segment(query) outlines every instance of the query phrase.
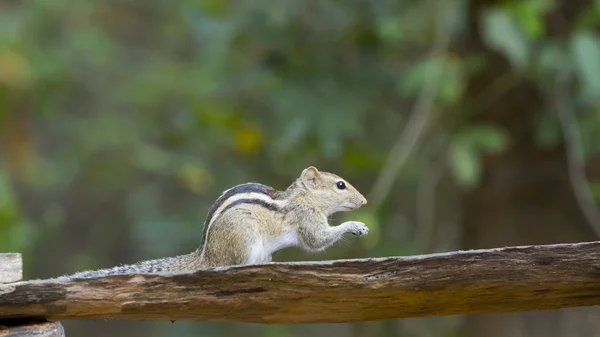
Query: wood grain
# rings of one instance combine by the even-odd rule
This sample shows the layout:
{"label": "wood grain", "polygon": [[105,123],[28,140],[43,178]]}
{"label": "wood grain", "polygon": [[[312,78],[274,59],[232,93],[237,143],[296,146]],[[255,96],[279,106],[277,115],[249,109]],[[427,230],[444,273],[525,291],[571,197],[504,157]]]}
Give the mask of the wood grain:
{"label": "wood grain", "polygon": [[21,254],[17,253],[0,253],[0,283],[5,283],[14,282],[18,281],[22,279],[22,258]]}
{"label": "wood grain", "polygon": [[8,324],[4,325],[0,321],[0,337],[30,337],[34,336],[39,337],[65,337],[64,329],[60,322],[25,322],[14,324]]}
{"label": "wood grain", "polygon": [[298,263],[273,263],[262,265],[229,267],[174,274],[113,276],[104,278],[36,280],[0,285],[0,319],[41,317],[52,319],[144,319],[226,321],[282,323],[349,322],[408,317],[553,309],[557,308],[600,305],[600,242],[538,246],[512,247],[499,249],[463,251],[419,256]]}

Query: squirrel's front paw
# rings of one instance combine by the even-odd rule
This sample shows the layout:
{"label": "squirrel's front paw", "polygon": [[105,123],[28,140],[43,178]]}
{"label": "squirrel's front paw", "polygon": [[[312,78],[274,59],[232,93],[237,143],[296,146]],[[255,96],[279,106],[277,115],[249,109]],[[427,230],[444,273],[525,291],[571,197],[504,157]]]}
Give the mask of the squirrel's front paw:
{"label": "squirrel's front paw", "polygon": [[368,234],[368,228],[364,223],[355,221],[349,221],[345,223],[347,228],[347,232],[357,236],[362,236]]}

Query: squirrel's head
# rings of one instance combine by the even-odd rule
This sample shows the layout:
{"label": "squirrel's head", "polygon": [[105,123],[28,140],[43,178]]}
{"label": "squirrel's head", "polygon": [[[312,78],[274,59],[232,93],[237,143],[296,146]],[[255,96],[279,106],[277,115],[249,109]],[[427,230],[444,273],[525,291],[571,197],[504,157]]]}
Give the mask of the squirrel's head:
{"label": "squirrel's head", "polygon": [[300,179],[301,183],[319,203],[324,206],[324,210],[328,215],[336,212],[353,210],[358,208],[367,203],[366,199],[360,192],[344,179],[334,174],[325,172],[321,172],[316,168],[311,166],[303,170]]}

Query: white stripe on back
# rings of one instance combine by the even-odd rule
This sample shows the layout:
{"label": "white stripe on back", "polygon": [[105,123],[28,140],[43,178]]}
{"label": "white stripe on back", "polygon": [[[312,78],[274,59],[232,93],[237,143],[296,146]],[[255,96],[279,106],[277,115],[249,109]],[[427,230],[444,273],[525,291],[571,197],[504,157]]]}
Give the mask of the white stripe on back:
{"label": "white stripe on back", "polygon": [[224,209],[235,201],[243,199],[248,199],[261,200],[275,205],[279,207],[284,207],[287,202],[286,200],[275,200],[268,196],[262,193],[252,192],[246,192],[242,193],[236,194],[225,200],[213,214],[212,218],[207,226],[207,231],[210,231],[210,227],[214,222],[221,214]]}

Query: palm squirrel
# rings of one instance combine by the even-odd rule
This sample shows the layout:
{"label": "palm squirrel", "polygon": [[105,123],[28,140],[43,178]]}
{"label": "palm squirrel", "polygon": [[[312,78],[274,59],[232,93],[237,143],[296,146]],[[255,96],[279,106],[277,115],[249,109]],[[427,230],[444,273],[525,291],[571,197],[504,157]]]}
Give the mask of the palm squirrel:
{"label": "palm squirrel", "polygon": [[279,191],[271,187],[256,183],[241,184],[225,191],[221,195],[209,209],[205,220],[201,244],[197,250],[189,254],[145,261],[129,265],[124,265],[102,270],[77,272],[69,277],[84,278],[134,273],[150,273],[182,271],[222,266],[266,263],[271,261],[273,253],[287,247],[300,247],[305,250],[314,252],[323,250],[340,240],[344,234],[349,233],[359,236],[367,234],[368,230],[365,224],[355,221],[349,221],[333,227],[328,224],[328,216],[334,213],[356,209],[367,203],[366,198],[344,179],[332,173],[322,172],[312,166],[302,171],[301,175],[284,191]]}

